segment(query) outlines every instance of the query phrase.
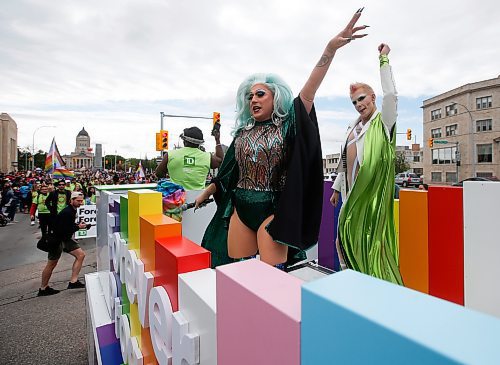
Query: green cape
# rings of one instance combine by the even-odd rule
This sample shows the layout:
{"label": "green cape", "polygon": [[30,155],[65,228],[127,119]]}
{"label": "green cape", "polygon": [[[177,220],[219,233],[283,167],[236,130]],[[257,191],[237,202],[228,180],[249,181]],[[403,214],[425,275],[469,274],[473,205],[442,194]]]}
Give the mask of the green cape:
{"label": "green cape", "polygon": [[403,284],[398,266],[399,256],[397,237],[395,231],[394,212],[395,142],[396,131],[394,127],[389,141],[380,113],[372,121],[365,137],[363,161],[361,165],[357,176],[342,208],[339,219],[339,233],[340,245],[347,266],[357,271],[398,284]]}

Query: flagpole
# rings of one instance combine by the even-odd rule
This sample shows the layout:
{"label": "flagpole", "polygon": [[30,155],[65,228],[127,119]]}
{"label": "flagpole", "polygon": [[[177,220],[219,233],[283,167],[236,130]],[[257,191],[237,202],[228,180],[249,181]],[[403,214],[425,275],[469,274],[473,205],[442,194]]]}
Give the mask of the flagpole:
{"label": "flagpole", "polygon": [[35,168],[35,134],[39,129],[44,128],[53,128],[56,126],[44,125],[46,126],[41,126],[35,129],[33,133],[32,144],[32,159],[33,157],[32,166],[32,170],[36,169]]}

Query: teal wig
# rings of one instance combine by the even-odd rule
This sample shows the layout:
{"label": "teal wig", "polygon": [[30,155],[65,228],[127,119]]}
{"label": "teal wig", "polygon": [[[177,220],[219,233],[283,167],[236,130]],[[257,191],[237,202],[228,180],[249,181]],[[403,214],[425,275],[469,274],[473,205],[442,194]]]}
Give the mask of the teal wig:
{"label": "teal wig", "polygon": [[232,134],[234,136],[238,135],[242,129],[255,123],[251,115],[250,108],[250,104],[248,100],[248,96],[252,87],[256,84],[264,84],[272,91],[274,100],[273,103],[274,109],[272,117],[274,121],[275,119],[286,120],[290,116],[293,105],[293,96],[290,88],[277,74],[270,74],[259,73],[248,76],[240,85],[237,92],[237,99],[236,122]]}

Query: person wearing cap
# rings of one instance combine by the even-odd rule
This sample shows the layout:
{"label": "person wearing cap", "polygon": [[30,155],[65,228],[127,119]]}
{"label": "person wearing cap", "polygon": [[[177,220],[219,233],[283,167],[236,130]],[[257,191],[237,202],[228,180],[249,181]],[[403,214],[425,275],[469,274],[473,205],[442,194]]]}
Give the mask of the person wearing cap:
{"label": "person wearing cap", "polygon": [[61,211],[57,216],[54,228],[58,244],[53,249],[48,252],[48,261],[42,273],[42,279],[41,286],[37,296],[46,296],[56,294],[60,291],[52,288],[48,284],[53,271],[56,266],[63,251],[72,255],[75,259],[72,268],[72,274],[68,285],[68,289],[73,289],[84,288],[85,284],[78,280],[78,276],[80,272],[85,256],[85,252],[81,249],[79,245],[72,237],[75,232],[79,230],[88,228],[88,225],[82,222],[75,224],[77,209],[83,204],[84,198],[82,192],[72,192],[70,198],[70,204]]}
{"label": "person wearing cap", "polygon": [[219,167],[223,158],[223,153],[220,141],[220,131],[214,131],[214,136],[216,144],[215,154],[202,151],[201,146],[204,142],[202,131],[198,127],[185,128],[180,137],[183,141],[185,147],[174,150],[169,150],[164,156],[162,161],[156,170],[157,177],[165,177],[167,172],[173,182],[182,186],[187,190],[204,190],[206,179],[210,169],[214,169]]}

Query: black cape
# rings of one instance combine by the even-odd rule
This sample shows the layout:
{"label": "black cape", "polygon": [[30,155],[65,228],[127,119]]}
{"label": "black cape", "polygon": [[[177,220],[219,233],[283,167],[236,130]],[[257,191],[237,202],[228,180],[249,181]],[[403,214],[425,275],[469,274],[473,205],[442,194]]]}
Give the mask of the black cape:
{"label": "black cape", "polygon": [[[299,96],[294,99],[294,116],[285,130],[286,144],[289,148],[287,166],[287,175],[284,187],[280,197],[273,221],[266,227],[273,240],[289,246],[287,265],[291,265],[306,258],[305,252],[317,243],[318,239],[322,212],[323,182],[323,169],[320,136],[314,106],[308,114]],[[212,182],[216,184],[218,190],[214,196],[217,206],[217,210],[205,232],[201,246],[212,252],[212,267],[236,261],[227,255],[227,246],[228,218],[232,214],[231,193],[237,186],[239,172],[235,156],[234,140],[227,151],[217,177]]]}

